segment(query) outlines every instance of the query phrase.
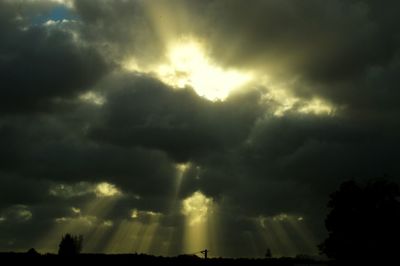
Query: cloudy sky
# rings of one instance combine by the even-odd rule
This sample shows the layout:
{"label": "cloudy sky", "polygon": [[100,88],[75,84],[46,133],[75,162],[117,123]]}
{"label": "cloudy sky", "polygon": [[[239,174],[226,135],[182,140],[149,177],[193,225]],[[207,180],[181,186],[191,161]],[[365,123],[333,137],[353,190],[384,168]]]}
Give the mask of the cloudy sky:
{"label": "cloudy sky", "polygon": [[126,253],[137,252],[172,256],[208,248],[211,256],[248,257],[263,257],[268,247],[276,257],[318,253],[316,247],[326,236],[324,225],[328,196],[345,179],[364,181],[385,176],[398,181],[399,168],[400,56],[399,1],[361,0],[191,0],[0,0],[0,251],[24,251],[33,246],[40,252],[56,252],[61,235],[67,232],[84,235],[84,252]]}

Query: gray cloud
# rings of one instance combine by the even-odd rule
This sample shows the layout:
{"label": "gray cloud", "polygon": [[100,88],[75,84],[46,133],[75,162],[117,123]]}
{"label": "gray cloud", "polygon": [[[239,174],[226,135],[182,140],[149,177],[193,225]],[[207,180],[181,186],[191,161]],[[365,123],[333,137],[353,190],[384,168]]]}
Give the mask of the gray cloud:
{"label": "gray cloud", "polygon": [[[56,105],[54,102],[69,98],[75,97],[78,93],[86,90],[107,71],[108,67],[105,62],[96,51],[74,40],[73,33],[66,29],[47,27],[43,25],[32,25],[28,18],[22,17],[24,9],[20,8],[22,4],[2,2],[2,24],[6,24],[0,30],[4,40],[1,44],[0,70],[2,78],[1,101],[2,112],[14,112],[45,111]],[[43,12],[50,8],[45,5]]]}
{"label": "gray cloud", "polygon": [[99,123],[93,127],[90,134],[93,138],[106,141],[124,146],[138,146],[163,150],[173,157],[178,161],[185,162],[199,156],[203,156],[216,150],[230,149],[245,139],[258,116],[262,113],[261,108],[257,103],[261,95],[255,91],[247,94],[234,96],[225,103],[213,103],[199,97],[190,88],[183,90],[173,90],[155,79],[133,75],[122,76],[123,83],[109,91],[106,97],[107,101],[102,110],[102,116]]}

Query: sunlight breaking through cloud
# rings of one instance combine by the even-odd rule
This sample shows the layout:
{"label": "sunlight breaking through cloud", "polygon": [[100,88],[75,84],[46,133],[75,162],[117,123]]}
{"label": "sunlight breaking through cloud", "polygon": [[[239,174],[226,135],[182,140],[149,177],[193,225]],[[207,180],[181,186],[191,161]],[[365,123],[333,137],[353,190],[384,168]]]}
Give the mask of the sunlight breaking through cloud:
{"label": "sunlight breaking through cloud", "polygon": [[211,231],[215,230],[214,225],[214,208],[215,208],[213,199],[205,196],[202,192],[196,190],[193,194],[182,201],[182,213],[185,217],[184,246],[184,252],[192,252],[196,250],[200,250],[210,246],[215,238],[213,237]]}
{"label": "sunlight breaking through cloud", "polygon": [[115,185],[105,182],[104,182],[97,184],[95,191],[97,197],[111,197],[121,195],[122,193]]}
{"label": "sunlight breaking through cloud", "polygon": [[99,197],[114,197],[121,196],[123,192],[113,184],[106,182],[102,182],[95,184],[87,182],[80,182],[73,184],[54,184],[49,188],[49,194],[56,197],[66,198],[70,198],[83,196],[91,194],[97,195],[95,196]]}
{"label": "sunlight breaking through cloud", "polygon": [[224,100],[229,94],[233,90],[242,86],[251,80],[250,74],[241,73],[235,70],[226,70],[212,63],[210,59],[205,56],[201,43],[196,41],[183,39],[170,45],[167,54],[167,63],[159,66],[156,72],[162,81],[174,87],[181,88],[188,86],[193,87],[197,94],[208,99],[213,101],[218,100]]}
{"label": "sunlight breaking through cloud", "polygon": [[182,205],[182,212],[189,220],[189,224],[192,225],[198,224],[204,222],[207,218],[210,213],[212,213],[212,208],[213,202],[212,198],[207,198],[204,194],[199,191],[196,191],[193,195],[183,200]]}

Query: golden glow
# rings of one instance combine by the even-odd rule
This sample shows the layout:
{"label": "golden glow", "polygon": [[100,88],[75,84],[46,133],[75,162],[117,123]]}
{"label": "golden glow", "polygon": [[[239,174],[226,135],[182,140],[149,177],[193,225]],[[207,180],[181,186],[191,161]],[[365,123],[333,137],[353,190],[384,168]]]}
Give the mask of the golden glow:
{"label": "golden glow", "polygon": [[191,225],[193,225],[204,222],[207,218],[208,215],[212,212],[212,208],[213,202],[212,198],[208,198],[200,192],[198,191],[191,196],[182,201],[182,213],[188,218],[190,226]]}
{"label": "golden glow", "polygon": [[106,182],[103,182],[96,185],[95,192],[97,197],[111,197],[118,196],[122,194],[120,190],[114,185]]}
{"label": "golden glow", "polygon": [[224,100],[229,94],[233,90],[240,87],[246,83],[251,79],[250,75],[233,70],[225,70],[215,64],[205,55],[203,47],[200,42],[188,39],[184,39],[169,46],[167,53],[167,63],[159,66],[156,72],[160,79],[164,82],[176,88],[183,88],[190,85],[196,92],[199,95],[213,101],[218,100]]}
{"label": "golden glow", "polygon": [[131,218],[134,219],[138,218],[138,210],[137,209],[133,209],[131,212]]}
{"label": "golden glow", "polygon": [[330,115],[334,114],[335,108],[330,104],[321,99],[316,98],[309,100],[302,99],[295,96],[287,89],[282,88],[270,87],[269,92],[265,95],[265,99],[270,102],[272,102],[276,105],[274,113],[275,116],[283,116],[289,112],[295,112],[307,114],[322,115]]}
{"label": "golden glow", "polygon": [[313,99],[310,101],[306,102],[306,103],[303,107],[299,108],[299,112],[308,114],[309,113],[320,115],[326,114],[328,115],[333,113],[334,111],[332,106],[320,99]]}
{"label": "golden glow", "polygon": [[207,197],[199,191],[197,191],[187,198],[182,201],[182,213],[185,217],[184,246],[184,252],[191,253],[204,249],[211,246],[210,228],[209,224],[212,223],[212,217],[214,205],[213,199]]}
{"label": "golden glow", "polygon": [[180,164],[176,164],[176,168],[178,171],[178,175],[182,175],[187,171],[190,166],[190,163],[178,163]]}

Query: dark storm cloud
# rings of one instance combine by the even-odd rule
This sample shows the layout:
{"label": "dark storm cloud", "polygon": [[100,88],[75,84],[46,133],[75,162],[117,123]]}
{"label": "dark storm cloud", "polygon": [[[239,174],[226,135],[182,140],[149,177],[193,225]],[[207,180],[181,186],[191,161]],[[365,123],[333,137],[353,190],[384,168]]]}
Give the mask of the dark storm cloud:
{"label": "dark storm cloud", "polygon": [[[54,101],[74,97],[80,92],[84,91],[104,74],[108,68],[105,62],[96,51],[74,40],[73,33],[65,29],[48,27],[41,25],[34,25],[31,20],[21,16],[26,7],[22,7],[16,3],[2,2],[0,7],[1,11],[1,22],[0,35],[2,36],[0,60],[1,90],[0,112],[28,112],[34,110],[48,110],[54,105]],[[44,12],[50,9],[52,5],[43,7]],[[32,3],[33,8],[39,8]]]}
{"label": "dark storm cloud", "polygon": [[46,182],[34,180],[33,179],[20,177],[15,175],[0,173],[0,210],[7,207],[18,204],[33,204],[40,203],[47,199],[46,195],[48,194],[48,186]]}
{"label": "dark storm cloud", "polygon": [[101,1],[84,0],[80,1],[75,1],[75,12],[80,18],[83,24],[80,30],[84,39],[89,42],[95,44],[106,58],[113,61],[124,60],[127,55],[134,56],[139,59],[141,65],[145,60],[147,65],[147,63],[156,61],[163,56],[163,45],[155,29],[151,23],[146,17],[145,2],[141,1],[123,1],[119,0],[115,1]]}
{"label": "dark storm cloud", "polygon": [[[241,64],[255,60],[262,65],[269,61],[273,64],[283,62],[287,68],[295,67],[295,70],[309,75],[313,78],[329,78],[336,81],[342,78],[351,77],[360,72],[368,65],[388,61],[397,49],[396,30],[393,24],[394,13],[385,11],[395,8],[396,3],[392,1],[375,9],[373,4],[377,5],[376,1],[343,1],[337,0],[325,2],[312,0],[302,1],[285,0],[281,1],[254,1],[247,3],[240,1],[215,1],[209,6],[210,14],[207,18],[213,26],[210,32],[215,33],[210,39],[219,38],[215,42],[216,56],[226,57],[234,63]],[[225,41],[233,44],[234,53],[222,45]]]}
{"label": "dark storm cloud", "polygon": [[[84,180],[93,181],[111,181],[122,187],[126,187],[128,191],[144,194],[153,193],[163,193],[169,187],[168,183],[172,182],[168,177],[173,176],[175,171],[166,156],[156,152],[133,148],[127,149],[110,145],[98,145],[85,138],[85,128],[90,121],[78,121],[79,117],[84,115],[82,109],[73,115],[74,122],[68,121],[68,117],[56,116],[36,116],[18,119],[14,118],[10,121],[6,121],[0,129],[2,137],[2,169],[21,175],[37,179],[48,179],[60,182],[76,182]],[[160,186],[152,186],[153,182],[147,182],[152,180]],[[7,151],[12,151],[11,157]]]}
{"label": "dark storm cloud", "polygon": [[147,148],[159,149],[165,151],[179,162],[187,162],[199,156],[206,156],[215,151],[228,150],[242,142],[248,134],[257,117],[262,113],[261,107],[258,103],[261,95],[256,91],[240,95],[234,95],[225,103],[213,103],[198,96],[192,89],[174,90],[154,79],[138,75],[122,75],[119,86],[110,90],[106,96],[107,102],[101,110],[102,114],[101,121],[93,127],[90,134],[93,138],[125,146],[139,146]]}

